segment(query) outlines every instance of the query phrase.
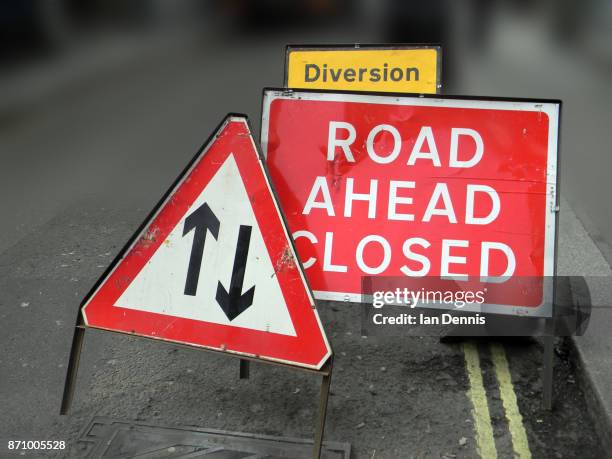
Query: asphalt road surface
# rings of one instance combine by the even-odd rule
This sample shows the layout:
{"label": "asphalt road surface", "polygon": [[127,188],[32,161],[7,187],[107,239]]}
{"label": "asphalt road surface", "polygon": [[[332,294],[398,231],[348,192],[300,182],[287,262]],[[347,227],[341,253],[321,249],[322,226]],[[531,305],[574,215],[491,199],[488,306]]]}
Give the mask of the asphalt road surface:
{"label": "asphalt road surface", "polygon": [[[77,441],[81,430],[93,415],[170,425],[185,425],[306,438],[312,436],[318,397],[318,377],[263,364],[252,365],[250,380],[238,380],[238,360],[127,336],[91,330],[86,335],[75,401],[68,417],[58,414],[77,304],[141,220],[145,212],[108,210],[84,201],[84,208],[61,213],[0,257],[1,320],[3,325],[0,391],[1,399],[0,423],[4,442],[10,439],[50,439],[67,441],[68,451],[55,451],[55,457],[83,457],[92,445]],[[352,443],[354,457],[478,457],[477,449],[495,449],[500,457],[513,457],[514,450],[537,457],[604,457],[592,424],[584,407],[584,399],[563,345],[558,343],[556,355],[555,410],[549,413],[541,406],[541,344],[531,340],[442,344],[435,338],[361,337],[359,312],[353,304],[324,303],[319,306],[322,321],[336,353],[326,433],[326,439]],[[506,381],[497,356],[501,349],[505,355],[512,382]],[[484,399],[489,411],[481,418]],[[508,393],[516,393],[517,401],[508,400]],[[521,436],[527,439],[527,448],[521,446]],[[512,405],[522,414],[518,418],[512,411]],[[480,368],[469,367],[476,359]]]}

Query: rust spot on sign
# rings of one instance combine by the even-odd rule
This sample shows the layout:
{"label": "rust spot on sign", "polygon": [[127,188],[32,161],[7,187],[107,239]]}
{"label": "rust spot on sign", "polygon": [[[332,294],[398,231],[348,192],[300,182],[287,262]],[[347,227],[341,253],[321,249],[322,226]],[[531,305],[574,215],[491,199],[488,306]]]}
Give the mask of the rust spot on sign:
{"label": "rust spot on sign", "polygon": [[281,272],[288,268],[293,267],[293,257],[289,246],[285,246],[281,256],[277,261],[275,265],[275,273]]}
{"label": "rust spot on sign", "polygon": [[125,289],[131,283],[132,279],[130,276],[124,275],[122,275],[115,278],[114,283],[117,289]]}
{"label": "rust spot on sign", "polygon": [[159,228],[148,228],[145,233],[141,238],[140,242],[146,247],[156,242],[157,240],[158,235],[160,231]]}

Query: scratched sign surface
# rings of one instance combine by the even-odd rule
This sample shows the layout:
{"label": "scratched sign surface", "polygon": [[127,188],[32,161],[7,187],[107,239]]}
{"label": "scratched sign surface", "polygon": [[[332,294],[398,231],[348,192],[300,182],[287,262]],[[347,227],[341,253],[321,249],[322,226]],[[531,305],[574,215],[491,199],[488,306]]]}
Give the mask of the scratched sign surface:
{"label": "scratched sign surface", "polygon": [[[554,274],[558,121],[560,104],[556,102],[399,96],[268,89],[264,95],[262,126],[262,146],[273,183],[316,298],[360,302],[362,276],[384,276],[420,279],[424,282],[432,278],[486,282],[499,286],[487,298],[489,312],[547,316],[551,310],[551,292],[546,278]],[[532,283],[529,291],[521,295],[521,289],[501,289],[523,279]]]}
{"label": "scratched sign surface", "polygon": [[232,115],[224,121],[210,141],[199,153],[134,239],[126,248],[81,308],[86,326],[118,331],[313,368],[321,368],[331,353],[309,291],[245,118]]}

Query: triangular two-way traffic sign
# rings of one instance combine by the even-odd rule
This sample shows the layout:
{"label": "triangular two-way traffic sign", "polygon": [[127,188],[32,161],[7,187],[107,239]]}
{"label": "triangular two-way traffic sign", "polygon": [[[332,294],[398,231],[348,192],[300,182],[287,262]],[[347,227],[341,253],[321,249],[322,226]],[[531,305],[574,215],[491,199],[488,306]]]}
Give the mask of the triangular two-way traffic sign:
{"label": "triangular two-way traffic sign", "polygon": [[229,114],[173,185],[82,303],[83,324],[90,327],[116,331],[310,368],[320,369],[332,353],[318,316],[315,305],[260,155],[252,136],[246,116]]}

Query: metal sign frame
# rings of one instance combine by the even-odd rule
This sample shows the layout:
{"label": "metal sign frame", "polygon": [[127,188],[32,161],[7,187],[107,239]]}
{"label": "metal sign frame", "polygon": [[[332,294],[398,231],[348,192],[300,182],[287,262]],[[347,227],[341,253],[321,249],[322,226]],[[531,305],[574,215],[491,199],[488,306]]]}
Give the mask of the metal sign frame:
{"label": "metal sign frame", "polygon": [[[138,230],[111,265],[110,270],[103,274],[96,285],[83,300],[81,310],[85,325],[92,328],[110,329],[137,335],[143,335],[166,341],[177,342],[193,346],[219,350],[244,356],[255,356],[264,360],[271,360],[286,364],[317,369],[323,365],[331,353],[330,347],[315,307],[314,298],[305,278],[302,265],[298,261],[293,241],[287,228],[287,224],[278,206],[278,197],[273,193],[268,172],[264,167],[263,157],[256,145],[246,116],[228,115],[215,131],[212,138],[197,153],[187,169],[182,173]],[[228,125],[235,124],[244,125],[250,135],[250,142],[246,148],[253,150],[245,157],[250,157],[251,153],[255,153],[257,159],[250,160],[249,167],[259,168],[261,172],[261,179],[266,185],[261,187],[273,198],[268,201],[256,200],[260,208],[264,206],[277,217],[280,224],[274,231],[278,230],[278,237],[283,237],[290,251],[289,255],[291,259],[296,260],[296,281],[298,274],[305,292],[303,303],[309,302],[308,309],[304,303],[299,311],[292,307],[290,299],[286,298],[292,318],[296,323],[301,323],[298,319],[307,319],[307,327],[297,336],[305,340],[311,335],[306,332],[320,332],[322,346],[320,360],[318,355],[312,356],[318,360],[308,361],[292,360],[289,354],[275,355],[266,354],[261,348],[241,349],[231,346],[231,341],[209,342],[165,336],[160,333],[136,331],[130,327],[136,327],[133,322],[126,325],[115,325],[112,320],[89,319],[93,314],[100,315],[102,306],[106,309],[108,301],[96,304],[96,295],[104,295],[104,288],[112,288],[112,292],[120,294],[128,286],[116,287],[108,287],[109,281],[116,278],[117,273],[130,276],[126,281],[131,284],[137,274],[128,272],[118,272],[134,251],[141,251],[137,260],[144,262],[154,254],[155,248],[151,251],[148,245],[142,247],[141,241],[149,242],[151,238],[147,232],[164,210],[171,206],[175,199],[181,200],[185,185],[192,179],[203,180],[191,175],[208,156],[208,152],[216,143],[216,139],[224,133]],[[159,226],[159,234],[154,237],[159,245],[170,230],[168,225],[175,225],[177,217]],[[265,333],[261,331],[252,331],[239,327],[248,340],[250,335]],[[185,321],[183,317],[172,317],[177,321]],[[112,314],[115,308],[110,307],[107,314]],[[258,335],[250,338],[260,340]],[[183,212],[177,211],[176,217]],[[240,175],[245,175],[246,171],[242,171]],[[142,268],[136,267],[136,273]],[[200,334],[208,330],[199,330]],[[144,320],[141,316],[135,319]],[[122,317],[119,313],[113,315]],[[210,328],[218,326],[214,324]]]}
{"label": "metal sign frame", "polygon": [[242,354],[201,346],[156,338],[144,335],[135,335],[127,332],[96,327],[87,325],[84,319],[83,309],[138,240],[177,188],[213,143],[224,126],[234,118],[239,118],[245,121],[268,187],[279,215],[305,287],[314,307],[314,297],[305,278],[302,264],[298,256],[293,239],[290,235],[285,217],[278,205],[278,197],[272,185],[261,148],[255,140],[252,127],[247,115],[236,113],[229,113],[216,127],[146,217],[85,296],[79,305],[67,369],[60,410],[61,415],[67,414],[73,401],[79,364],[85,336],[85,330],[89,328],[156,341],[161,341],[171,345],[194,350],[200,350],[240,359],[239,374],[241,379],[248,379],[251,361],[259,362],[314,374],[322,377],[319,404],[319,414],[316,421],[313,457],[318,458],[321,454],[327,407],[332,375],[334,354],[315,309],[316,319],[322,331],[322,335],[329,352],[322,362],[320,368],[301,366],[278,360],[262,358],[254,355]]}
{"label": "metal sign frame", "polygon": [[[548,133],[546,207],[545,228],[544,266],[542,275],[545,281],[544,291],[542,302],[538,307],[519,307],[497,304],[482,304],[482,309],[489,313],[508,314],[511,307],[513,315],[536,317],[552,317],[555,297],[555,289],[553,280],[556,274],[557,254],[559,195],[558,189],[559,141],[562,102],[558,100],[469,96],[409,95],[401,93],[351,91],[336,91],[275,88],[264,88],[262,100],[262,116],[260,140],[264,156],[267,156],[269,118],[270,114],[270,106],[273,100],[282,99],[294,99],[324,101],[373,103],[392,105],[411,105],[437,107],[464,107],[468,105],[473,108],[540,111],[548,113],[550,120],[550,128]],[[314,291],[316,299],[342,301],[361,302],[361,295],[350,292],[324,292]],[[467,306],[462,310],[471,311]]]}
{"label": "metal sign frame", "polygon": [[[355,43],[353,44],[320,44],[304,45],[290,44],[285,46],[284,60],[285,58],[283,83],[284,87],[288,88],[289,68],[289,56],[291,52],[296,51],[348,51],[346,52],[365,50],[374,51],[378,50],[382,51],[403,50],[416,50],[431,49],[436,50],[437,55],[436,62],[436,90],[435,94],[441,94],[442,82],[441,78],[442,72],[442,49],[441,45],[436,43],[432,44],[365,44]],[[311,91],[320,91],[313,89],[303,89]],[[394,94],[391,92],[385,92],[382,94]],[[341,92],[335,90],[333,92]]]}
{"label": "metal sign frame", "polygon": [[[554,354],[555,306],[558,300],[557,281],[556,283],[559,226],[559,217],[556,215],[554,226],[554,256],[552,283],[552,301],[550,315],[551,317],[545,319],[545,325],[549,335],[544,336],[543,369],[542,375],[543,379],[543,405],[545,409],[551,410],[553,403]],[[558,171],[561,160],[561,140],[560,136],[562,115],[561,111],[562,105],[561,101],[556,101],[559,106],[557,122],[558,127],[556,160],[557,162],[557,171],[555,179],[555,185],[556,195],[554,201],[554,210],[557,214],[560,209],[560,184],[561,180]],[[438,58],[437,93],[439,93],[442,86],[441,76],[442,62],[442,48],[438,49]],[[291,45],[286,47],[285,56],[285,63],[284,86],[288,88],[288,76],[289,54]],[[309,48],[310,49],[332,48],[339,47],[346,50],[348,45],[322,45]],[[364,45],[368,47],[376,48],[378,45]],[[355,44],[355,48],[364,46]],[[499,98],[496,100],[507,100],[509,99]],[[525,101],[529,101],[532,99],[521,99]],[[484,96],[483,100],[489,99]],[[297,45],[292,48],[299,48]],[[262,123],[262,133],[263,131],[263,121]]]}

